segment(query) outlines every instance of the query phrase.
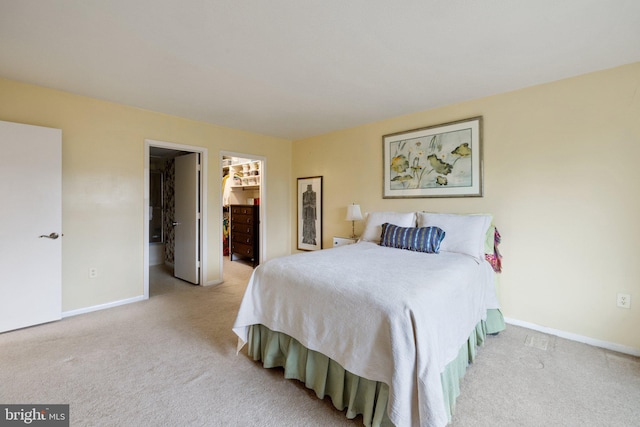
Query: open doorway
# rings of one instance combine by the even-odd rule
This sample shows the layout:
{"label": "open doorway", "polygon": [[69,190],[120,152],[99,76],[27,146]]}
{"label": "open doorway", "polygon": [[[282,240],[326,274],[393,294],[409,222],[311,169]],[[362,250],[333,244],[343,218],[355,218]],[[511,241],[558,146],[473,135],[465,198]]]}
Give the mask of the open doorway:
{"label": "open doorway", "polygon": [[150,268],[161,265],[173,276],[187,283],[205,285],[206,255],[207,158],[207,149],[198,147],[159,141],[145,140],[144,267],[144,299],[149,298],[150,294],[149,286]]}
{"label": "open doorway", "polygon": [[243,263],[254,268],[265,259],[265,248],[266,212],[264,195],[266,186],[266,157],[234,152],[221,152],[220,161],[222,180],[221,208],[222,212],[221,270],[224,278],[224,265],[228,266],[234,263]]}

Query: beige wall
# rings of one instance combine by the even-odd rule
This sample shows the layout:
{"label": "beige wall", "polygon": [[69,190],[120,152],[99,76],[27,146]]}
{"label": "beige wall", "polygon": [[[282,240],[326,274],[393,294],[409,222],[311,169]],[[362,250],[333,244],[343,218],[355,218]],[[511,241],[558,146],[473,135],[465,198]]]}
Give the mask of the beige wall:
{"label": "beige wall", "polygon": [[[267,211],[266,256],[270,258],[290,252],[290,222],[291,142],[156,113],[4,79],[0,79],[0,120],[16,122],[62,129],[63,171],[62,183],[63,201],[63,311],[76,310],[138,297],[143,294],[143,274],[144,144],[145,138],[207,148],[209,156],[208,191],[208,253],[206,281],[220,280],[221,192],[220,151],[247,153],[265,157],[268,170],[266,205]],[[87,275],[89,266],[98,268],[99,276],[90,280]]]}
{"label": "beige wall", "polygon": [[[491,212],[503,237],[504,271],[500,278],[499,295],[505,316],[520,321],[630,348],[640,350],[640,189],[640,62],[626,66],[428,111],[389,119],[367,125],[293,142],[293,178],[320,175],[324,176],[324,247],[330,247],[332,236],[350,235],[350,222],[344,221],[347,203],[359,203],[364,211],[392,210],[397,211],[425,210],[458,213]],[[484,122],[484,197],[441,199],[382,199],[382,135],[437,124],[482,115]],[[632,293],[631,310],[616,307],[617,292]],[[292,246],[295,250],[296,223],[292,223]],[[363,225],[361,221],[356,227],[356,233],[362,232]],[[290,214],[295,218],[294,202]],[[291,197],[295,203],[295,187]]]}
{"label": "beige wall", "polygon": [[[272,138],[119,105],[0,78],[0,120],[60,128],[63,132],[63,312],[141,296],[143,289],[143,225],[144,139],[150,139],[206,147],[209,151],[209,250],[207,281],[220,279],[220,174],[218,170],[220,151],[239,152],[267,157],[267,259],[288,253],[296,246],[295,177],[324,175],[324,247],[331,246],[331,237],[350,234],[350,223],[344,221],[347,203],[359,203],[364,211],[385,210],[427,210],[443,212],[492,212],[503,237],[504,268],[498,292],[507,317],[640,350],[640,262],[640,197],[637,186],[640,181],[640,169],[636,164],[640,151],[640,63],[406,116],[294,142]],[[431,199],[382,199],[382,135],[479,115],[484,117],[485,196],[481,198]],[[626,310],[614,306],[617,292],[632,293],[632,309]],[[88,266],[99,267],[99,278],[88,280]]]}

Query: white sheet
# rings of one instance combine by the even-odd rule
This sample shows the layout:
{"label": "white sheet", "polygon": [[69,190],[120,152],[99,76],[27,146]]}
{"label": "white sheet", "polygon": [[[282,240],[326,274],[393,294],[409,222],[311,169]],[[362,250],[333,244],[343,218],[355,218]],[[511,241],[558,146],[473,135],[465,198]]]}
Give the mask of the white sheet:
{"label": "white sheet", "polygon": [[440,374],[448,363],[453,360],[479,321],[485,317],[487,309],[498,308],[491,266],[485,261],[479,263],[470,256],[453,253],[427,254],[379,246],[368,241],[321,251],[297,254],[268,261],[255,270],[248,285],[233,329],[239,338],[239,348],[247,342],[249,325],[262,324],[273,330],[285,333],[295,338],[308,348],[323,353],[356,375],[388,384],[390,389],[389,417],[396,426],[444,426],[448,422],[443,399]]}

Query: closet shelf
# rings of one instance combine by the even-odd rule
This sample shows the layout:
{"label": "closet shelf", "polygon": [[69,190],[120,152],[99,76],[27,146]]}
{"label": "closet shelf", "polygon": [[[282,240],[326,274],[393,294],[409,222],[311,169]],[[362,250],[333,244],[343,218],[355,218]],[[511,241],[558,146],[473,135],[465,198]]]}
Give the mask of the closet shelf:
{"label": "closet shelf", "polygon": [[260,185],[239,185],[235,186],[231,186],[232,191],[233,190],[256,190],[260,188]]}

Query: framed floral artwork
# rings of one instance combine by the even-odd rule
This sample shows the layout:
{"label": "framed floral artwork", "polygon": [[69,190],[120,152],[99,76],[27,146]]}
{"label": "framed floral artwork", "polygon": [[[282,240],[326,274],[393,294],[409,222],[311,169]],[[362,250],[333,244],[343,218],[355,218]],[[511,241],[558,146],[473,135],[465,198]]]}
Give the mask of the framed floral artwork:
{"label": "framed floral artwork", "polygon": [[383,136],[383,198],[455,197],[479,197],[483,196],[482,145],[482,117],[472,118]]}
{"label": "framed floral artwork", "polygon": [[297,183],[297,248],[301,250],[318,250],[322,249],[322,203],[323,199],[322,190],[322,176],[298,178]]}

